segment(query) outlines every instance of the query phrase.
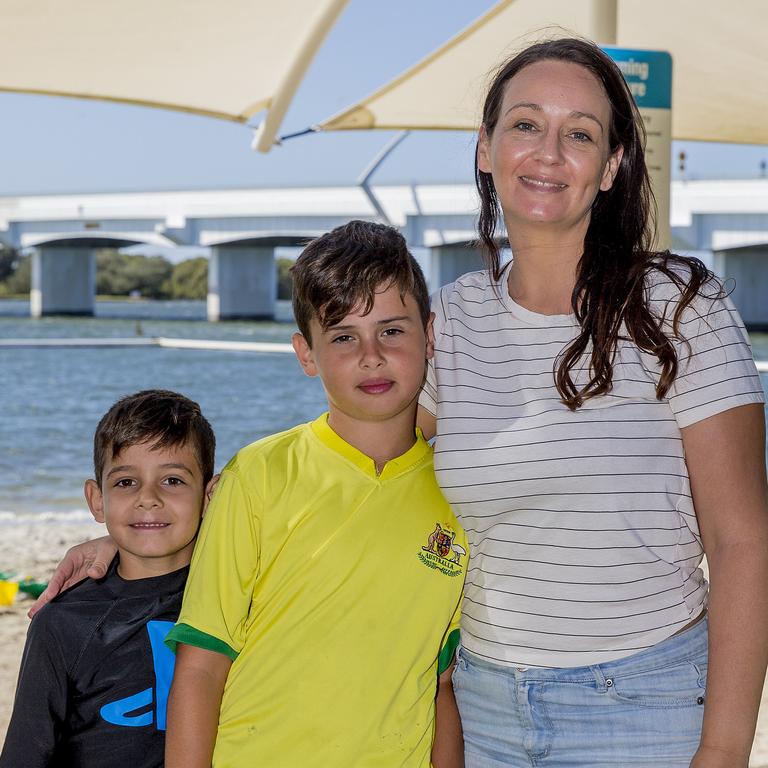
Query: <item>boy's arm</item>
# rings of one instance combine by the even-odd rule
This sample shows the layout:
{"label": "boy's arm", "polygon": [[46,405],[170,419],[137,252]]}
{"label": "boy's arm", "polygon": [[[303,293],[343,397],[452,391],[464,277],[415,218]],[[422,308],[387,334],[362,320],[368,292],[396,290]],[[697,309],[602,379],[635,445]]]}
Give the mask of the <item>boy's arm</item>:
{"label": "boy's arm", "polygon": [[61,738],[67,707],[68,683],[65,657],[48,624],[48,616],[43,615],[31,624],[24,649],[13,710],[0,760],[0,768],[45,768],[52,763],[57,744]]}
{"label": "boy's arm", "polygon": [[458,710],[454,695],[451,676],[454,668],[454,663],[439,676],[436,699],[435,730],[431,759],[433,768],[464,768],[464,750],[462,729]]}
{"label": "boy's arm", "polygon": [[216,739],[221,699],[232,660],[224,654],[190,645],[179,643],[172,687],[169,695],[165,760],[165,768],[210,768]]}
{"label": "boy's arm", "polygon": [[28,616],[32,618],[40,609],[61,592],[86,578],[99,579],[104,577],[117,550],[117,546],[111,537],[105,536],[76,545],[69,549],[57,567],[46,588],[37,599],[28,612]]}
{"label": "boy's arm", "polygon": [[[99,579],[104,577],[117,551],[117,546],[112,538],[107,535],[71,547],[58,565],[47,586],[28,611],[29,618],[33,618],[38,611],[61,592],[86,578]],[[204,498],[203,513],[207,508],[212,494],[220,478],[220,474],[215,474],[207,486]]]}

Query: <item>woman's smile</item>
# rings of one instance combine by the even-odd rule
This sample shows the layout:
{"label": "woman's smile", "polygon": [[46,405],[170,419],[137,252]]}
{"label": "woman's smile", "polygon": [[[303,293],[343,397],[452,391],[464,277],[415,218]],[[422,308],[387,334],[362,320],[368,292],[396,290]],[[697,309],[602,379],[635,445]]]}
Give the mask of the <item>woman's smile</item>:
{"label": "woman's smile", "polygon": [[621,157],[621,151],[611,154],[609,144],[611,118],[610,105],[602,87],[592,73],[580,66],[566,62],[546,60],[532,64],[523,69],[506,85],[498,122],[489,130],[481,131],[477,164],[481,171],[491,174],[512,240],[530,224],[554,226],[561,230],[586,231],[593,202],[600,191],[610,189]]}

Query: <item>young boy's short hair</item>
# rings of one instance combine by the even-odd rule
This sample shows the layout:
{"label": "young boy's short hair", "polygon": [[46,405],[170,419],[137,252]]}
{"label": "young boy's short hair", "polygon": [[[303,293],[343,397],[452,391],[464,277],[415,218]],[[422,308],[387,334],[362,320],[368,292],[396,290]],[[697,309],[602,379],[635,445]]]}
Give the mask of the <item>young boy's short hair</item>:
{"label": "young boy's short hair", "polygon": [[203,476],[203,484],[207,484],[213,475],[215,451],[215,435],[210,425],[203,415],[198,404],[181,394],[169,390],[151,389],[123,397],[114,404],[101,419],[95,431],[93,453],[95,480],[101,486],[103,468],[109,460],[114,458],[124,449],[134,445],[151,442],[156,449],[170,448],[188,444],[194,451]]}
{"label": "young boy's short hair", "polygon": [[[367,221],[353,220],[311,241],[304,249],[291,270],[293,281],[293,312],[299,330],[311,346],[310,320],[315,317],[324,330],[339,322],[362,302],[365,314],[371,311],[376,291],[394,284],[398,287],[402,299],[409,293],[416,301],[425,328],[430,315],[429,294],[421,268],[409,251],[404,237],[393,227]],[[362,253],[366,259],[361,263]]]}

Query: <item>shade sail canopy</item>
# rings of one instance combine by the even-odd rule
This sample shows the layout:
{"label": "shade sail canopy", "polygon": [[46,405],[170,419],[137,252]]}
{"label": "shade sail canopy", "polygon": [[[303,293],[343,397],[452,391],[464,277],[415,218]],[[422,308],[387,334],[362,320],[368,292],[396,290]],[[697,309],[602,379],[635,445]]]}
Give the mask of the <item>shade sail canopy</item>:
{"label": "shade sail canopy", "polygon": [[6,32],[0,51],[0,90],[101,99],[172,109],[243,122],[264,109],[269,110],[260,130],[258,148],[265,152],[272,146],[277,128],[308,65],[348,0],[282,0],[278,3],[265,0],[133,0],[129,3],[116,0],[0,0],[0,19]]}
{"label": "shade sail canopy", "polygon": [[583,0],[502,0],[480,19],[421,62],[353,106],[319,124],[321,130],[388,129],[418,129],[475,130],[479,123],[481,104],[491,73],[507,56],[533,41],[572,34],[588,37],[603,45],[669,51],[673,59],[672,135],[676,139],[743,143],[768,144],[768,46],[763,42],[768,21],[768,4],[763,0],[743,0],[731,4],[716,0]]}
{"label": "shade sail canopy", "polygon": [[670,51],[673,59],[672,132],[674,139],[757,144],[768,144],[768,47],[764,39],[768,22],[768,4],[762,0],[744,0],[734,3],[711,0],[644,0],[640,2],[621,0],[619,6],[618,45],[635,48],[650,48]]}

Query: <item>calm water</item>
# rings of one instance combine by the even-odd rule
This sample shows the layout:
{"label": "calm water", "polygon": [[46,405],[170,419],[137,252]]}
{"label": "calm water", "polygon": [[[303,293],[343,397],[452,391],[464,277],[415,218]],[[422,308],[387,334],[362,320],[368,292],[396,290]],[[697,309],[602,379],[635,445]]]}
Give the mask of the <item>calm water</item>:
{"label": "calm water", "polygon": [[[163,388],[181,391],[199,402],[218,435],[217,467],[221,466],[238,448],[258,438],[312,418],[326,408],[320,382],[305,377],[292,355],[160,349],[152,347],[117,349],[0,349],[0,391],[3,400],[0,415],[0,521],[31,514],[74,519],[86,514],[82,493],[83,480],[91,475],[91,443],[93,431],[101,415],[119,396],[147,388]],[[294,329],[287,303],[278,304],[278,322],[265,323],[245,322],[207,324],[204,302],[99,302],[95,318],[56,318],[30,319],[28,302],[0,300],[0,338],[57,337],[98,337],[157,336],[287,342]],[[768,361],[768,334],[752,335],[755,358]],[[768,392],[768,376],[763,374],[763,386]]]}
{"label": "calm water", "polygon": [[[292,355],[176,350],[150,347],[118,349],[0,349],[0,391],[3,395],[0,416],[0,515],[8,520],[17,515],[53,513],[55,517],[84,514],[82,482],[91,475],[91,436],[100,417],[119,396],[147,388],[165,388],[182,392],[198,401],[217,434],[217,468],[240,447],[260,437],[310,419],[325,410],[323,393],[318,381],[305,376]],[[203,302],[99,303],[96,318],[58,318],[30,319],[26,302],[0,302],[0,337],[122,337],[135,335],[138,316],[145,336],[158,336],[287,342],[295,329],[285,304],[277,312],[286,322],[207,324]],[[190,318],[181,320],[163,319],[171,317]],[[114,316],[131,314],[132,318]]]}

